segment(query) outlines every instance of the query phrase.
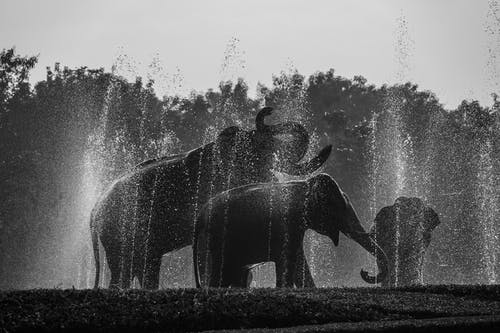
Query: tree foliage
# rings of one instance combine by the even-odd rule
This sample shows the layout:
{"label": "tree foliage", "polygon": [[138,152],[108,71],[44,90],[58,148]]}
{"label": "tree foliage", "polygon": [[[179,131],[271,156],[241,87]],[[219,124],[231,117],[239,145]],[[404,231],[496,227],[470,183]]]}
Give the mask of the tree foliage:
{"label": "tree foliage", "polygon": [[[500,185],[500,109],[496,96],[492,108],[484,107],[475,101],[464,101],[454,110],[445,110],[435,95],[411,83],[376,87],[360,75],[350,79],[336,75],[333,69],[306,77],[297,72],[282,73],[274,77],[270,87],[259,84],[256,98],[249,97],[247,84],[241,78],[235,82],[221,82],[217,89],[192,93],[188,96],[166,96],[160,99],[153,90],[154,82],[138,78],[132,83],[103,69],[48,67],[46,79],[31,88],[27,80],[30,70],[36,65],[37,57],[22,57],[11,49],[0,52],[0,199],[3,203],[0,209],[0,267],[4,268],[0,276],[0,288],[26,286],[30,277],[25,274],[26,267],[31,267],[32,278],[48,267],[53,267],[45,275],[57,282],[58,252],[66,232],[85,214],[75,215],[82,195],[78,190],[83,184],[85,155],[92,151],[103,162],[98,168],[102,187],[141,160],[188,150],[210,141],[225,127],[235,125],[252,129],[258,109],[268,104],[279,110],[271,121],[300,121],[313,133],[311,153],[321,146],[332,142],[335,150],[323,170],[335,178],[347,193],[368,228],[377,210],[394,202],[392,193],[396,179],[392,147],[399,147],[406,163],[404,192],[423,196],[440,215],[442,223],[436,232],[436,246],[430,249],[430,262],[436,282],[473,282],[484,267],[484,232],[485,210],[497,210],[489,215],[498,217],[499,195],[487,191]],[[350,284],[352,264],[363,264],[366,254],[347,242],[336,250],[337,263],[323,259],[323,266],[332,266],[333,276],[340,283]],[[43,261],[44,268],[29,264]],[[491,187],[483,187],[486,181],[493,182]],[[378,183],[373,182],[375,173],[379,178]]]}

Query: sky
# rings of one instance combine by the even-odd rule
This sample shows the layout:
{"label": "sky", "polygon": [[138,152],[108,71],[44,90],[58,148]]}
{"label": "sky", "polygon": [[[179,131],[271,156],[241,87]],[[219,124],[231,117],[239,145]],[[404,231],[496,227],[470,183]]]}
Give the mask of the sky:
{"label": "sky", "polygon": [[232,0],[195,1],[151,0],[134,1],[130,0],[0,0],[0,49],[15,46],[18,53],[25,55],[39,54],[39,63],[32,73],[31,82],[45,79],[45,68],[58,62],[71,68],[85,66],[110,70],[114,64],[117,73],[129,78],[139,75],[155,79],[159,93],[186,93],[217,87],[219,81],[243,77],[253,92],[258,82],[270,85],[273,75],[297,69],[303,76],[334,68],[337,75],[351,78],[355,75],[362,75],[371,83],[378,85],[411,80],[423,89],[433,91],[447,108],[454,108],[464,99],[478,99],[485,105],[491,105],[491,92],[500,92],[499,61],[494,56],[500,53],[500,13],[498,0],[255,0],[250,1]]}

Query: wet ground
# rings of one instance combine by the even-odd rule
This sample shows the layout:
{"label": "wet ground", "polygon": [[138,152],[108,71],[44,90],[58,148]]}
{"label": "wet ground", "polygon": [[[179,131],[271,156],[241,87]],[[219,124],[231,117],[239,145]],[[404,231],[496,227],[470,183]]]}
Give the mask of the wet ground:
{"label": "wet ground", "polygon": [[253,289],[249,290],[225,289],[202,290],[190,289],[174,289],[151,292],[138,290],[119,291],[111,290],[45,290],[5,291],[0,293],[0,328],[0,332],[37,331],[92,331],[121,332],[125,331],[160,332],[274,328],[284,332],[347,331],[438,331],[479,329],[483,332],[500,330],[500,286],[431,286],[423,287],[393,289],[373,288],[342,288],[298,290],[276,289]]}

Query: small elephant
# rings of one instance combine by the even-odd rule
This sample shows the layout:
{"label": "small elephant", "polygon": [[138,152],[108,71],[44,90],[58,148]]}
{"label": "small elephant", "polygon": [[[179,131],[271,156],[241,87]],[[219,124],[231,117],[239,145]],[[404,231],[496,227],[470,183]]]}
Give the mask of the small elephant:
{"label": "small elephant", "polygon": [[[305,267],[303,249],[303,240],[306,229],[312,229],[331,238],[334,244],[338,245],[340,231],[357,242],[373,255],[384,253],[369,234],[363,228],[346,194],[342,192],[337,183],[328,174],[320,174],[306,180],[281,183],[265,183],[242,186],[222,193],[210,199],[201,210],[195,226],[195,240],[193,249],[195,276],[198,287],[248,287],[248,269],[256,264],[272,261],[276,265],[276,287],[300,287],[301,267]],[[378,275],[372,276],[362,269],[360,274],[366,282],[374,284],[384,280],[388,274],[387,261],[381,257]]]}
{"label": "small elephant", "polygon": [[370,231],[371,235],[383,249],[387,257],[392,268],[389,278],[382,283],[382,286],[403,286],[423,284],[423,265],[425,252],[429,245],[431,240],[431,233],[440,223],[438,216],[434,210],[424,204],[421,199],[414,197],[400,197],[395,200],[394,205],[382,208],[376,216],[374,223]]}

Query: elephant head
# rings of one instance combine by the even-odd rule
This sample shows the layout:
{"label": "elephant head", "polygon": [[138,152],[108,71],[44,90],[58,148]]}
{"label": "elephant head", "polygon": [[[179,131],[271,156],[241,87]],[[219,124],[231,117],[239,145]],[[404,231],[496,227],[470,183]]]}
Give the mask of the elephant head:
{"label": "elephant head", "polygon": [[422,232],[432,232],[440,223],[438,216],[433,209],[427,206],[420,198],[414,197],[398,197],[395,201],[393,208],[398,215],[401,220],[407,220],[411,222],[421,222]]}
{"label": "elephant head", "polygon": [[220,133],[215,143],[227,167],[230,172],[221,172],[224,174],[233,173],[232,177],[233,181],[228,188],[239,186],[251,183],[266,182],[273,180],[272,170],[274,170],[295,176],[305,176],[317,170],[328,158],[331,152],[332,146],[328,145],[321,150],[317,156],[306,162],[301,162],[309,147],[309,136],[303,125],[295,122],[288,122],[270,125],[265,124],[264,118],[271,115],[273,110],[271,107],[263,107],[256,116],[256,130],[246,131],[235,126],[227,128]]}
{"label": "elephant head", "polygon": [[421,199],[414,197],[398,197],[395,201],[394,206],[395,212],[404,220],[410,219],[413,217],[416,218],[423,217],[424,212],[426,207]]}
{"label": "elephant head", "polygon": [[336,247],[339,241],[339,232],[341,232],[358,243],[371,254],[377,258],[383,257],[382,263],[379,267],[379,273],[375,276],[371,276],[366,270],[361,270],[360,274],[364,281],[371,284],[378,283],[385,280],[388,276],[388,261],[383,251],[374,239],[363,228],[355,210],[348,197],[339,187],[335,180],[328,175],[322,174],[314,177],[309,180],[309,193],[306,200],[308,206],[306,209],[308,215],[307,219],[312,229],[331,238]]}
{"label": "elephant head", "polygon": [[426,247],[429,245],[431,232],[441,223],[436,212],[425,204],[420,198],[414,197],[398,197],[395,201],[393,208],[398,215],[399,219],[403,221],[407,221],[414,227],[419,228],[423,235]]}
{"label": "elephant head", "polygon": [[[381,284],[384,286],[395,286],[419,284],[423,283],[423,264],[425,251],[430,244],[432,231],[440,222],[437,214],[420,199],[415,197],[400,197],[395,200],[394,205],[384,207],[377,213],[370,231],[370,234],[384,250],[389,260],[390,264],[394,269],[390,273],[390,277]],[[380,264],[380,257],[377,263]]]}

